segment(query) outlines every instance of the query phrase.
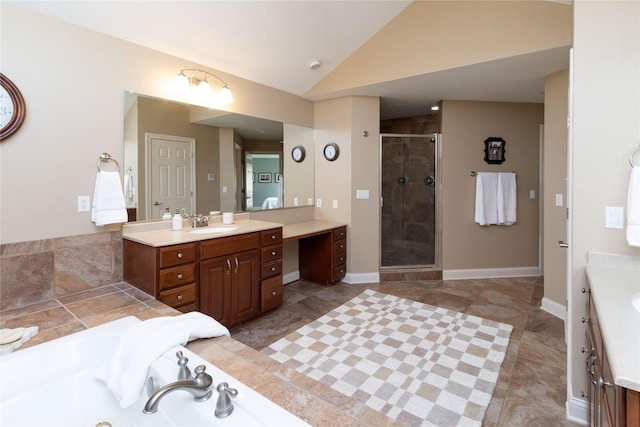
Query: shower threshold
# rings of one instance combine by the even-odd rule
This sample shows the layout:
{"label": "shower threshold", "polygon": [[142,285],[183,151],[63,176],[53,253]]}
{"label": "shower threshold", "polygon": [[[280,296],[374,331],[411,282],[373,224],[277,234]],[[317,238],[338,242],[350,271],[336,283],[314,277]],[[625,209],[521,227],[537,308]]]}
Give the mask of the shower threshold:
{"label": "shower threshold", "polygon": [[442,280],[442,269],[433,265],[426,266],[382,266],[379,268],[380,278],[380,282],[395,281],[422,280]]}

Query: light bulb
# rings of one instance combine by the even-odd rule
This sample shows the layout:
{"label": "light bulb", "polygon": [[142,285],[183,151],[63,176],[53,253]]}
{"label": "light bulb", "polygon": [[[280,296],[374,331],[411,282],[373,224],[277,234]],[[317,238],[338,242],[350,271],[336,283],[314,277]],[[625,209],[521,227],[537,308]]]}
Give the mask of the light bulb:
{"label": "light bulb", "polygon": [[207,97],[211,97],[212,95],[212,89],[210,85],[206,80],[202,80],[198,85],[197,87],[197,91],[200,96]]}
{"label": "light bulb", "polygon": [[175,83],[175,88],[178,90],[182,92],[186,92],[189,88],[189,80],[183,72],[180,73],[180,74],[176,76]]}
{"label": "light bulb", "polygon": [[230,89],[225,85],[220,91],[219,94],[219,98],[220,102],[228,104],[228,103],[232,103],[234,102],[233,95]]}

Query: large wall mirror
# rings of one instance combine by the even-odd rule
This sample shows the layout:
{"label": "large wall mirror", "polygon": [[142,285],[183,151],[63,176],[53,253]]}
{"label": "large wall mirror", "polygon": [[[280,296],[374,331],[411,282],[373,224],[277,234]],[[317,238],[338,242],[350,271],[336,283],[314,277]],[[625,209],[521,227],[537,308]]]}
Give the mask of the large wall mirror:
{"label": "large wall mirror", "polygon": [[[127,208],[134,211],[137,220],[159,220],[166,211],[173,213],[178,209],[190,214],[208,214],[213,211],[232,211],[236,212],[313,205],[314,187],[313,129],[269,120],[125,92],[124,119],[124,191]],[[303,161],[294,161],[292,154],[293,147],[304,147],[306,155]]]}

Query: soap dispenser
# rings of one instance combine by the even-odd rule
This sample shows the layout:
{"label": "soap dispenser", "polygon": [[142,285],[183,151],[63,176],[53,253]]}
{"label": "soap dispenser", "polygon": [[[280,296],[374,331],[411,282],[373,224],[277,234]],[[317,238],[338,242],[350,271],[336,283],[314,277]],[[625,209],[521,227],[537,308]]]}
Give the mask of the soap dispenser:
{"label": "soap dispenser", "polygon": [[162,219],[163,220],[171,220],[172,218],[172,214],[171,216],[168,206],[163,214]]}
{"label": "soap dispenser", "polygon": [[183,225],[183,219],[179,212],[179,209],[176,209],[176,213],[174,215],[172,219],[172,230],[177,231],[182,229]]}

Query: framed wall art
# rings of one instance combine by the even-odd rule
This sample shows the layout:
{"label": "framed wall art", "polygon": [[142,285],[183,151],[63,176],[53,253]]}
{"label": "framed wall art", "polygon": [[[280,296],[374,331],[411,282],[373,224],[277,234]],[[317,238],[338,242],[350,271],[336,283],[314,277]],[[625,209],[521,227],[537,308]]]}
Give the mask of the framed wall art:
{"label": "framed wall art", "polygon": [[505,160],[505,149],[506,141],[499,137],[488,137],[484,142],[485,147],[484,150],[485,154],[484,161],[490,164],[502,164]]}

